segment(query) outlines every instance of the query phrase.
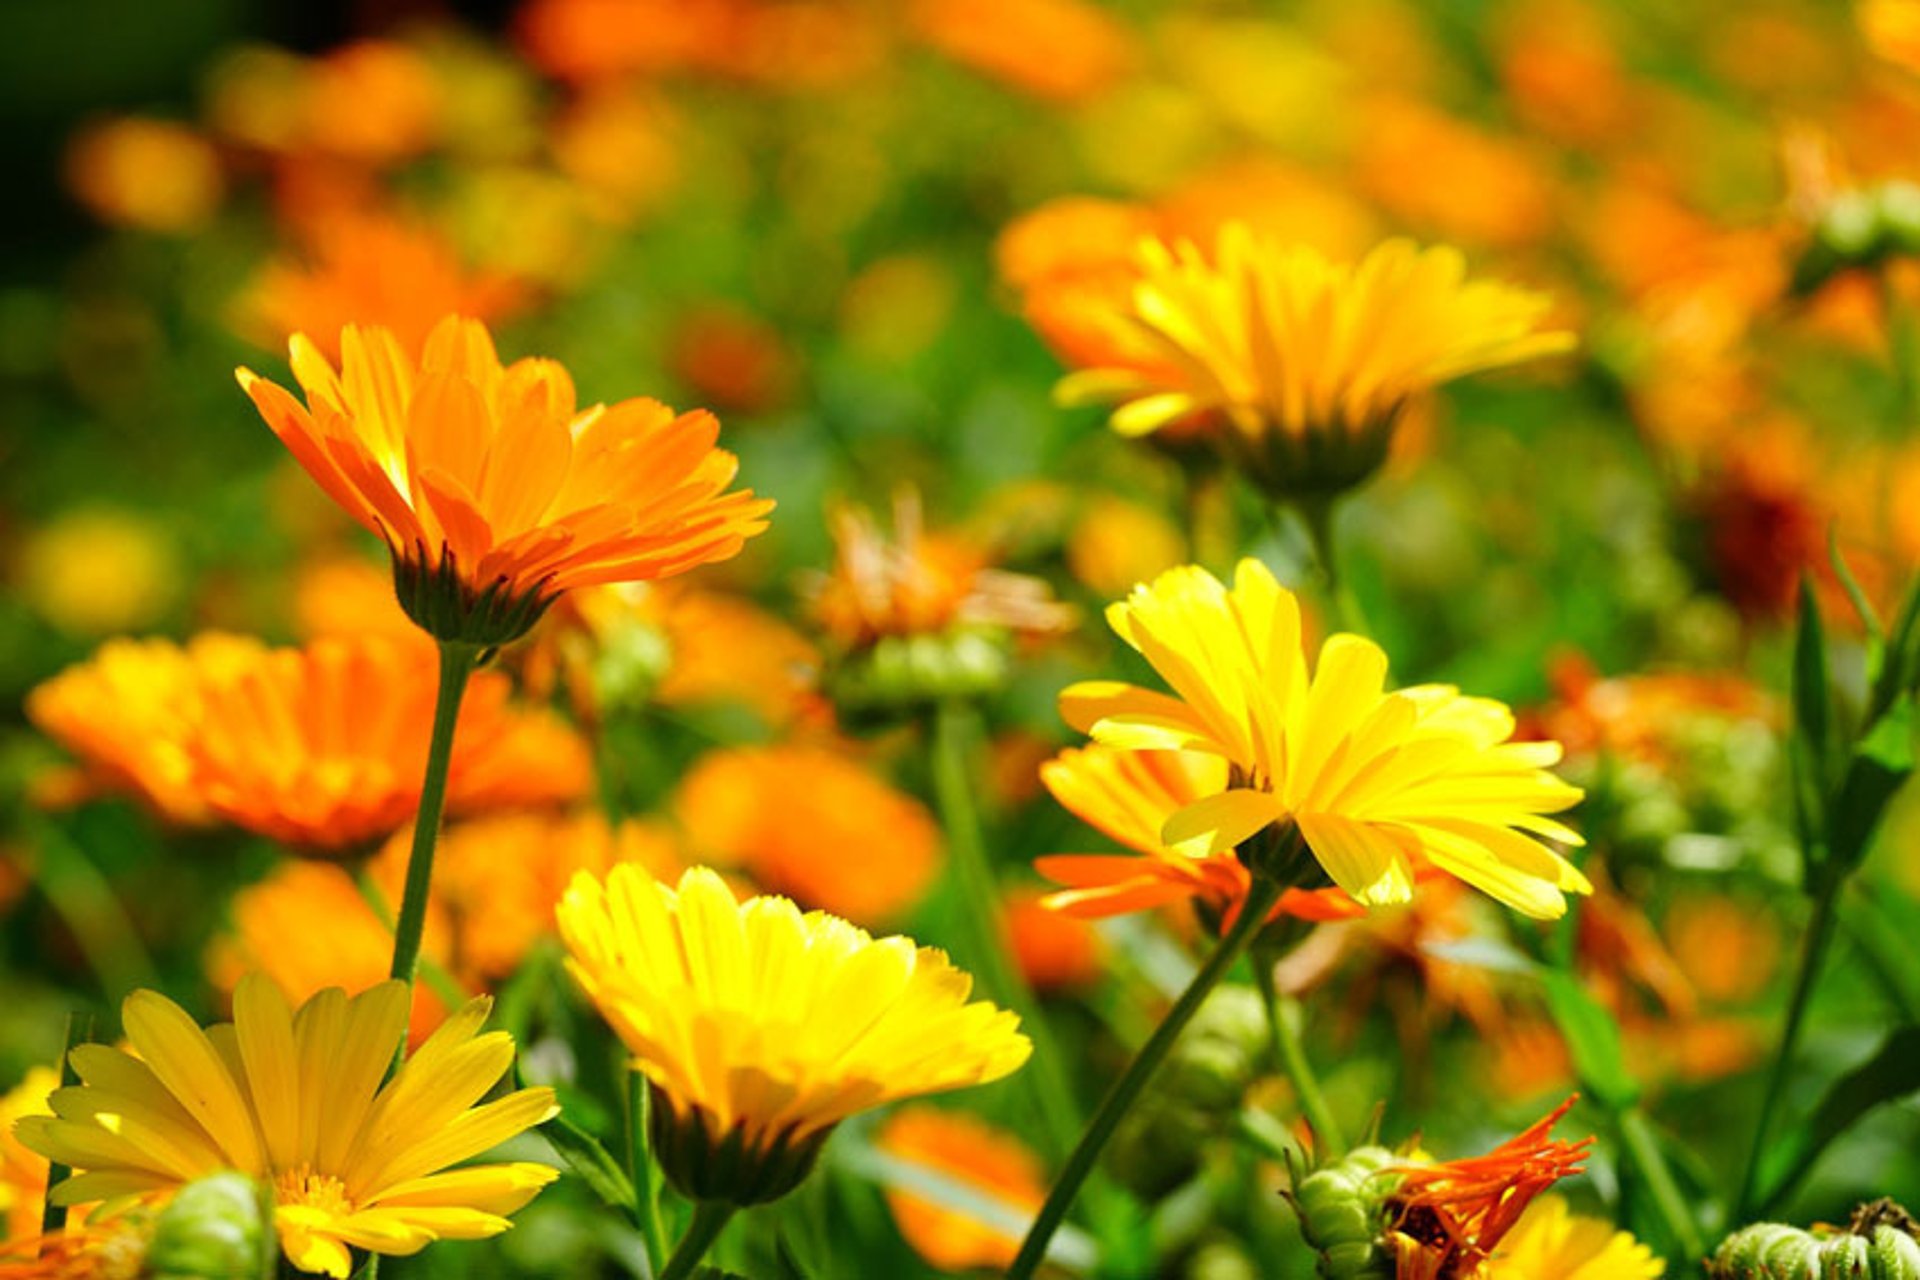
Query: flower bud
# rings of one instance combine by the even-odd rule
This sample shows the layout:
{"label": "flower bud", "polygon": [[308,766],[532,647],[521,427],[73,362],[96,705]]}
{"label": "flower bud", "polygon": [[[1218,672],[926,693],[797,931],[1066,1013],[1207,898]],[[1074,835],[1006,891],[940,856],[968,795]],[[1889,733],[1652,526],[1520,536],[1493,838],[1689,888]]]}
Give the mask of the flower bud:
{"label": "flower bud", "polygon": [[1382,1146],[1364,1146],[1300,1179],[1288,1196],[1300,1218],[1304,1238],[1319,1254],[1318,1274],[1325,1280],[1393,1280],[1396,1268],[1394,1251],[1386,1245],[1386,1204],[1400,1179],[1384,1172],[1404,1159]]}
{"label": "flower bud", "polygon": [[280,1245],[273,1224],[272,1198],[266,1186],[238,1172],[228,1171],[203,1177],[184,1186],[175,1194],[157,1220],[143,1273],[155,1280],[270,1280],[275,1274]]}
{"label": "flower bud", "polygon": [[1776,1222],[1750,1225],[1728,1237],[1707,1264],[1712,1280],[1920,1280],[1920,1224],[1892,1201],[1885,1199],[1861,1206],[1846,1229],[1817,1226],[1808,1231]]}
{"label": "flower bud", "polygon": [[867,647],[851,652],[832,664],[825,676],[826,691],[838,708],[855,719],[906,715],[948,699],[967,699],[993,692],[1004,684],[1010,667],[1006,638],[976,628],[954,627],[943,632],[882,637]]}
{"label": "flower bud", "polygon": [[516,590],[506,577],[478,592],[462,575],[452,551],[443,548],[437,561],[430,562],[424,545],[407,551],[394,548],[393,569],[397,600],[408,617],[438,642],[467,644],[488,651],[518,640],[529,632],[557,596],[540,584],[529,590]]}

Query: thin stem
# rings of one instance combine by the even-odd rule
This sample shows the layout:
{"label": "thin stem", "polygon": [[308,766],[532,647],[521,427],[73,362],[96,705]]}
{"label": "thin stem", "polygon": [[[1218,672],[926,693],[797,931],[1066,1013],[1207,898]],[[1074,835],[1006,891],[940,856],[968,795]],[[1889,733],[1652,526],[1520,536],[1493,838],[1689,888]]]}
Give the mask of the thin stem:
{"label": "thin stem", "polygon": [[1036,1105],[1056,1153],[1069,1149],[1079,1125],[1079,1111],[1050,1042],[1036,999],[1008,954],[1003,908],[985,850],[969,763],[974,726],[971,708],[954,702],[941,702],[934,712],[932,760],[933,782],[954,875],[961,899],[961,915],[969,934],[969,948],[988,994],[1018,1015],[1036,1050],[1024,1075],[1037,1094]]}
{"label": "thin stem", "polygon": [[433,861],[445,799],[452,749],[461,701],[481,651],[472,645],[442,640],[439,645],[439,680],[430,743],[395,937],[391,976],[414,983],[431,884]]}
{"label": "thin stem", "polygon": [[108,994],[159,985],[155,969],[133,922],[108,879],[82,847],[57,824],[34,815],[28,819],[31,840],[43,851],[36,868],[36,881],[46,901],[65,924],[84,957]]}
{"label": "thin stem", "polygon": [[[470,997],[446,968],[430,956],[422,955],[417,962],[418,975],[448,1011],[458,1010]],[[353,876],[362,897],[382,927],[391,933],[395,927],[392,910],[381,887],[374,880],[364,860],[354,869]]]}
{"label": "thin stem", "polygon": [[1043,1260],[1048,1244],[1115,1130],[1206,998],[1246,948],[1281,895],[1282,886],[1268,877],[1257,876],[1236,922],[1107,1095],[1051,1189],[1007,1274],[1008,1280],[1028,1280]]}
{"label": "thin stem", "polygon": [[1616,1120],[1626,1153],[1638,1169],[1669,1232],[1685,1253],[1690,1264],[1696,1264],[1705,1257],[1706,1247],[1700,1235],[1698,1224],[1676,1182],[1662,1152],[1647,1115],[1637,1104],[1619,1112]]}
{"label": "thin stem", "polygon": [[1761,1170],[1764,1165],[1773,1118],[1783,1095],[1791,1061],[1801,1034],[1814,987],[1833,938],[1838,897],[1844,881],[1842,876],[1830,875],[1816,893],[1813,911],[1780,1042],[1773,1058],[1751,1148],[1733,1218],[1737,1222],[1747,1221],[1758,1195]]}
{"label": "thin stem", "polygon": [[626,1151],[629,1177],[636,1191],[638,1215],[650,1266],[657,1272],[667,1254],[666,1236],[660,1209],[660,1173],[650,1154],[648,1142],[651,1093],[645,1075],[630,1067],[627,1071],[627,1088],[628,1118]]}
{"label": "thin stem", "polygon": [[687,1231],[659,1276],[657,1280],[682,1280],[691,1275],[713,1244],[735,1211],[735,1206],[722,1201],[709,1200],[697,1202]]}
{"label": "thin stem", "polygon": [[1336,495],[1309,495],[1297,499],[1295,504],[1303,519],[1316,562],[1322,575],[1324,592],[1334,624],[1342,630],[1362,635],[1368,634],[1364,618],[1342,574],[1334,530],[1334,517],[1338,501]]}
{"label": "thin stem", "polygon": [[[60,1062],[60,1087],[71,1087],[80,1083],[77,1071],[71,1059],[73,1050],[83,1044],[91,1042],[93,1037],[93,1018],[91,1014],[71,1012],[67,1016]],[[50,1236],[63,1230],[68,1216],[67,1206],[54,1203],[53,1191],[72,1174],[69,1166],[53,1161],[49,1165],[41,1224],[41,1235]]]}
{"label": "thin stem", "polygon": [[1344,1154],[1347,1146],[1343,1131],[1326,1099],[1306,1054],[1299,1027],[1301,1012],[1298,1001],[1279,995],[1275,984],[1273,958],[1256,951],[1253,966],[1256,985],[1264,1004],[1276,1052],[1281,1065],[1293,1086],[1302,1112],[1312,1130],[1316,1152],[1323,1158],[1336,1158]]}

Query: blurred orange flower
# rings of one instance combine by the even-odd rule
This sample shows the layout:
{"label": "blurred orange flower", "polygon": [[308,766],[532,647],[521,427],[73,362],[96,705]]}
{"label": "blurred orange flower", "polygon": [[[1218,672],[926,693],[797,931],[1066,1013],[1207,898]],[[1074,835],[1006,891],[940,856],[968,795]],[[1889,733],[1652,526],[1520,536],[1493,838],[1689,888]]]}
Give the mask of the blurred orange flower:
{"label": "blurred orange flower", "polygon": [[686,835],[690,855],[717,865],[742,868],[763,891],[790,897],[804,908],[821,909],[870,927],[897,919],[922,898],[939,872],[942,860],[941,832],[923,804],[880,779],[862,763],[821,746],[784,745],[725,749],[707,754],[684,776],[674,795],[672,809]]}
{"label": "blurred orange flower", "polygon": [[792,393],[796,376],[795,358],[773,325],[747,312],[722,305],[706,305],[693,309],[676,323],[666,362],[673,374],[702,400],[723,409],[759,415],[779,407]]}
{"label": "blurred orange flower", "polygon": [[305,58],[270,46],[242,49],[215,69],[208,89],[208,115],[220,132],[237,142],[271,152],[381,167],[418,155],[439,140],[444,97],[432,67],[420,51],[396,40],[366,39],[338,46],[319,58]]}
{"label": "blurred orange flower", "polygon": [[526,359],[502,366],[486,328],[475,321],[449,316],[433,331],[417,364],[388,329],[348,327],[341,336],[343,363],[339,374],[304,334],[291,341],[292,367],[309,400],[305,407],[280,387],[242,368],[238,377],[268,423],[317,483],[368,529],[382,536],[394,557],[403,607],[437,638],[496,645],[521,634],[556,595],[579,585],[661,578],[736,554],[747,539],[763,531],[770,504],[745,491],[725,492],[738,470],[734,456],[715,447],[719,423],[704,410],[678,415],[657,401],[638,399],[577,411],[572,379],[553,361]]}
{"label": "blurred orange flower", "polygon": [[340,553],[309,560],[293,572],[291,612],[294,630],[301,639],[314,639],[325,636],[346,637],[371,634],[424,645],[429,642],[401,609],[395,597],[391,573],[360,554]]}
{"label": "blurred orange flower", "polygon": [[[1218,757],[1192,752],[1122,750],[1096,745],[1066,749],[1041,768],[1042,780],[1058,802],[1082,820],[1135,852],[1111,855],[1051,855],[1035,860],[1036,871],[1065,887],[1043,900],[1050,909],[1087,918],[1101,918],[1189,900],[1220,929],[1230,926],[1251,887],[1251,872],[1231,854],[1215,855],[1164,845],[1159,834],[1170,816],[1227,787],[1227,765]],[[1270,917],[1289,915],[1323,922],[1365,915],[1365,910],[1337,888],[1318,890],[1287,889]]]}
{"label": "blurred orange flower", "polygon": [[1133,33],[1104,9],[1085,0],[915,0],[909,18],[918,36],[951,59],[1009,87],[1041,99],[1064,104],[1084,102],[1115,86],[1130,70],[1138,57]]}
{"label": "blurred orange flower", "polygon": [[1779,723],[1781,711],[1774,696],[1744,676],[1730,672],[1647,672],[1604,677],[1584,655],[1565,651],[1554,658],[1549,669],[1555,700],[1533,716],[1529,732],[1561,742],[1570,758],[1606,753],[1659,766],[1672,763],[1677,730],[1685,718],[1702,716],[1758,722],[1771,727]]}
{"label": "blurred orange flower", "polygon": [[889,1185],[885,1197],[902,1236],[929,1265],[943,1272],[1006,1269],[1017,1253],[1024,1230],[1046,1198],[1046,1178],[1040,1159],[1018,1138],[971,1115],[921,1104],[900,1108],[884,1122],[875,1138],[875,1148],[893,1158],[911,1164],[972,1191],[1004,1211],[1004,1220],[985,1221],[942,1206],[898,1185]]}
{"label": "blurred orange flower", "polygon": [[107,121],[82,130],[69,143],[65,169],[68,186],[81,203],[104,222],[155,232],[184,233],[200,229],[217,213],[225,185],[218,153],[204,137],[186,126],[167,121],[130,117]]}
{"label": "blurred orange flower", "polygon": [[1172,521],[1157,509],[1112,495],[1094,495],[1084,504],[1068,537],[1065,552],[1069,571],[1094,594],[1104,597],[1123,597],[1135,584],[1146,581],[1187,559],[1186,541]]}
{"label": "blurred orange flower", "polygon": [[1691,893],[1670,904],[1662,921],[1662,932],[1672,956],[1690,984],[1705,1000],[1721,1003],[1746,1003],[1761,994],[1776,975],[1783,943],[1781,924],[1765,905],[1718,894]]}
{"label": "blurred orange flower", "polygon": [[672,118],[664,102],[625,83],[589,88],[566,106],[552,124],[549,145],[559,170],[596,198],[598,208],[611,220],[621,223],[659,204],[679,184],[680,168]]}
{"label": "blurred orange flower", "polygon": [[1537,243],[1552,230],[1555,216],[1553,193],[1541,162],[1515,140],[1488,133],[1421,102],[1399,97],[1381,97],[1365,111],[1357,161],[1359,184],[1402,220],[1426,233],[1472,245],[1511,248]]}
{"label": "blurred orange flower", "polygon": [[1083,989],[1097,984],[1104,972],[1105,946],[1095,928],[1084,919],[1047,908],[1043,893],[1028,888],[1006,892],[1003,902],[1003,921],[1008,947],[1028,985],[1036,991],[1046,993]]}

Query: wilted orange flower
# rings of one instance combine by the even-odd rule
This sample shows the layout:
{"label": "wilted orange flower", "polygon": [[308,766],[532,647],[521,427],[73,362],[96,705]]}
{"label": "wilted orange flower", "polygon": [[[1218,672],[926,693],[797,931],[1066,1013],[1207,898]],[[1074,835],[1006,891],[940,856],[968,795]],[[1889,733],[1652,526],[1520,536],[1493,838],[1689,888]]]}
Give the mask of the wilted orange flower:
{"label": "wilted orange flower", "polygon": [[85,772],[86,789],[131,794],[169,822],[198,823],[211,816],[203,796],[196,789],[186,744],[191,727],[202,716],[203,682],[209,674],[258,663],[265,648],[250,638],[213,633],[194,638],[184,647],[167,640],[115,639],[102,646],[93,657],[40,684],[26,696],[25,711],[35,726],[74,755]]}
{"label": "wilted orange flower", "polygon": [[245,303],[249,325],[260,329],[277,345],[297,333],[308,334],[329,361],[340,361],[339,337],[349,325],[382,326],[392,332],[410,358],[418,355],[430,332],[448,314],[460,314],[491,322],[512,313],[525,298],[524,286],[507,276],[471,271],[445,237],[426,225],[383,212],[354,212],[326,218],[311,229],[304,250],[271,261],[261,273]]}
{"label": "wilted orange flower", "polygon": [[1781,712],[1774,697],[1744,677],[1731,672],[1655,672],[1603,677],[1586,656],[1570,652],[1555,656],[1550,668],[1555,700],[1535,716],[1539,736],[1561,741],[1570,758],[1604,753],[1651,764],[1671,764],[1676,730],[1687,717],[1708,716],[1776,725]]}
{"label": "wilted orange flower", "polygon": [[1047,908],[1042,892],[1022,888],[1004,894],[1002,919],[1008,948],[1029,986],[1037,992],[1054,992],[1085,988],[1097,984],[1104,972],[1105,947],[1096,929],[1084,919]]}
{"label": "wilted orange flower", "polygon": [[[1538,242],[1552,229],[1555,215],[1551,189],[1539,160],[1513,140],[1493,135],[1414,100],[1383,96],[1367,109],[1357,162],[1363,187],[1403,220],[1431,234],[1475,245],[1514,247]],[[1434,181],[1435,173],[1446,173],[1446,181]]]}
{"label": "wilted orange flower", "polygon": [[672,809],[686,835],[690,853],[721,866],[742,868],[763,891],[792,898],[804,908],[828,911],[859,924],[875,925],[899,918],[927,892],[942,865],[940,830],[923,804],[884,781],[859,762],[822,746],[785,745],[726,749],[710,753],[694,764],[675,792]]}
{"label": "wilted orange flower", "polygon": [[1696,993],[1650,920],[1639,906],[1613,886],[1604,866],[1596,859],[1586,867],[1595,889],[1579,916],[1575,936],[1575,967],[1591,993],[1623,1022],[1647,1014],[1677,1022],[1692,1018],[1699,1008]]}
{"label": "wilted orange flower", "polygon": [[[1122,750],[1096,745],[1066,749],[1041,768],[1042,780],[1058,802],[1079,818],[1135,852],[1111,855],[1052,855],[1035,860],[1039,873],[1067,887],[1044,899],[1049,909],[1096,919],[1189,900],[1223,929],[1231,924],[1252,886],[1251,871],[1231,854],[1209,855],[1201,847],[1168,846],[1160,834],[1170,816],[1227,787],[1228,768],[1223,759],[1195,752]],[[1287,889],[1273,910],[1271,919],[1287,915],[1322,921],[1365,915],[1365,910],[1338,889],[1311,890]]]}
{"label": "wilted orange flower", "polygon": [[1757,622],[1790,617],[1802,576],[1829,577],[1828,536],[1833,517],[1818,480],[1812,440],[1788,421],[1750,425],[1741,437],[1723,442],[1714,472],[1703,481],[1692,502],[1705,526],[1709,557],[1723,595],[1745,618]]}
{"label": "wilted orange flower", "polygon": [[909,18],[919,37],[953,60],[1010,87],[1042,99],[1062,103],[1084,102],[1112,87],[1126,75],[1137,57],[1133,34],[1107,11],[1085,0],[915,0]]}
{"label": "wilted orange flower", "polygon": [[1531,1202],[1560,1179],[1580,1172],[1594,1139],[1563,1143],[1549,1139],[1550,1131],[1577,1100],[1571,1097],[1552,1113],[1485,1155],[1445,1163],[1396,1169],[1402,1180],[1390,1199],[1391,1229],[1399,1257],[1398,1280],[1434,1280],[1470,1274],[1495,1255],[1499,1243],[1518,1222]]}
{"label": "wilted orange flower", "polygon": [[637,399],[577,411],[572,380],[556,362],[529,358],[503,367],[483,324],[450,316],[433,331],[417,364],[388,329],[348,327],[342,335],[343,366],[339,374],[304,334],[291,341],[292,367],[308,398],[305,407],[280,387],[242,368],[238,377],[270,426],[324,491],[390,546],[404,607],[437,638],[492,645],[518,637],[559,592],[596,583],[657,579],[736,554],[747,539],[764,530],[770,504],[745,491],[725,493],[738,468],[734,456],[714,447],[719,423],[703,410],[679,415],[656,401]]}
{"label": "wilted orange flower", "polygon": [[920,1104],[901,1108],[888,1118],[876,1135],[875,1146],[880,1152],[959,1185],[993,1205],[997,1212],[991,1221],[942,1206],[897,1184],[889,1184],[885,1197],[902,1236],[929,1265],[941,1271],[1003,1270],[1012,1263],[1026,1230],[1047,1195],[1045,1173],[1039,1158],[1015,1136],[968,1114]]}
{"label": "wilted orange flower", "polygon": [[24,1116],[50,1114],[47,1097],[59,1084],[59,1072],[43,1066],[31,1067],[22,1080],[0,1097],[0,1239],[11,1241],[36,1235],[40,1230],[48,1173],[48,1160],[19,1143],[13,1132],[15,1122]]}
{"label": "wilted orange flower", "polygon": [[[433,654],[421,646],[369,636],[356,639],[320,639],[301,649],[255,650],[249,660],[201,672],[200,710],[184,741],[192,788],[216,814],[246,829],[318,856],[347,856],[385,839],[411,818],[420,800],[436,691]],[[551,713],[516,708],[509,702],[510,682],[498,672],[482,671],[470,683],[452,751],[446,811],[453,815],[520,806],[555,805],[577,800],[591,788],[591,762],[580,738]]]}
{"label": "wilted orange flower", "polygon": [[156,232],[185,233],[205,225],[218,210],[225,186],[218,154],[206,139],[186,126],[166,121],[130,117],[97,124],[77,134],[69,145],[66,161],[66,181],[76,197],[97,217],[106,222]]}
{"label": "wilted orange flower", "polygon": [[[278,864],[265,878],[236,892],[231,902],[231,927],[215,938],[205,954],[208,979],[229,997],[245,974],[257,971],[272,979],[292,1000],[303,1001],[332,986],[356,995],[389,980],[394,941],[391,921],[382,919],[346,870],[334,864],[292,859]],[[419,1043],[445,1020],[447,1009],[431,983],[414,984],[408,1031],[410,1043]],[[429,961],[448,971],[449,935],[446,917],[435,902],[428,907],[422,951]],[[402,876],[375,871],[374,882],[390,903],[397,902]]]}

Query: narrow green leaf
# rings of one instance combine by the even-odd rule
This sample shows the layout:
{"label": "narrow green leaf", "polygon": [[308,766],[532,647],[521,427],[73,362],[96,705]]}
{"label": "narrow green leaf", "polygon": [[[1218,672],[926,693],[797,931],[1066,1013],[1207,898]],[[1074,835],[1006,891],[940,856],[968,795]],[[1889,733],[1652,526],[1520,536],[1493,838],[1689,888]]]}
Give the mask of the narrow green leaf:
{"label": "narrow green leaf", "polygon": [[1811,581],[1803,576],[1799,590],[1799,612],[1793,658],[1792,695],[1795,735],[1805,744],[1819,784],[1816,793],[1824,795],[1833,776],[1832,751],[1831,675],[1823,625]]}
{"label": "narrow green leaf", "polygon": [[1915,651],[1920,641],[1920,579],[1909,590],[1893,628],[1887,637],[1880,668],[1871,678],[1872,693],[1869,708],[1869,718],[1876,718],[1887,710],[1902,692],[1912,693],[1920,658]]}
{"label": "narrow green leaf", "polygon": [[1806,1122],[1777,1146],[1774,1158],[1769,1161],[1769,1190],[1762,1211],[1771,1210],[1796,1188],[1830,1144],[1875,1108],[1920,1091],[1920,1026],[1909,1025],[1890,1033],[1872,1056],[1834,1083]]}
{"label": "narrow green leaf", "polygon": [[1889,802],[1913,773],[1916,762],[1914,742],[1914,698],[1903,692],[1855,746],[1831,814],[1826,846],[1837,867],[1845,869],[1856,866],[1865,853]]}
{"label": "narrow green leaf", "polygon": [[1635,1104],[1640,1088],[1626,1067],[1619,1029],[1613,1017],[1585,991],[1576,978],[1563,971],[1548,971],[1541,975],[1549,1011],[1568,1044],[1575,1071],[1583,1089],[1609,1111],[1620,1112]]}
{"label": "narrow green leaf", "polygon": [[637,1203],[633,1186],[617,1162],[599,1141],[562,1114],[540,1126],[542,1133],[574,1173],[604,1202],[629,1214],[637,1213]]}
{"label": "narrow green leaf", "polygon": [[1884,641],[1883,625],[1876,611],[1847,564],[1839,546],[1838,528],[1837,524],[1829,527],[1828,542],[1829,560],[1835,574],[1860,620],[1870,644],[1877,653],[1882,649]]}

